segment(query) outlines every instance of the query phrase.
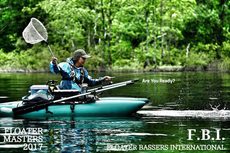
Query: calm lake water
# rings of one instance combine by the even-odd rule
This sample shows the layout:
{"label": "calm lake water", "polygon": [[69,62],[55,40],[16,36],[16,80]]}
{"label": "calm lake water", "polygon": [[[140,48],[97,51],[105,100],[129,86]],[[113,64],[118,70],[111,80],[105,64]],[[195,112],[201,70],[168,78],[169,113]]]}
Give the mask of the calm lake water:
{"label": "calm lake water", "polygon": [[[138,116],[126,118],[48,118],[44,120],[40,120],[4,118],[0,118],[0,152],[57,152],[70,153],[75,152],[79,153],[86,152],[120,152],[126,148],[131,152],[190,152],[185,149],[180,150],[178,146],[184,147],[191,145],[201,147],[200,151],[189,151],[192,152],[229,152],[230,148],[230,74],[224,73],[198,72],[179,72],[177,73],[119,73],[107,74],[115,77],[114,82],[124,81],[130,79],[139,78],[140,81],[133,85],[115,89],[104,92],[101,96],[106,96],[146,97],[150,99],[150,103],[141,110]],[[16,73],[4,74],[0,74],[0,103],[4,102],[20,100],[22,96],[26,95],[30,86],[34,84],[45,84],[47,80],[60,80],[60,76],[47,73],[20,74]],[[23,150],[23,143],[3,143],[4,127],[22,128],[42,128],[44,132],[40,135],[42,140],[40,143],[31,143],[32,149],[37,147],[37,150],[27,151]],[[189,129],[193,129],[192,140],[188,140],[188,133]],[[91,73],[94,78],[105,74]],[[203,136],[206,140],[197,140],[202,138],[202,130],[207,133]],[[214,151],[209,151],[210,147],[216,147]],[[165,116],[159,115],[158,112],[164,112]],[[168,114],[168,110],[174,111],[172,114]],[[173,115],[180,112],[180,116]],[[207,148],[202,150],[201,145]],[[185,109],[185,113],[180,111]],[[209,111],[208,115],[204,112]],[[38,148],[42,145],[41,150]]]}

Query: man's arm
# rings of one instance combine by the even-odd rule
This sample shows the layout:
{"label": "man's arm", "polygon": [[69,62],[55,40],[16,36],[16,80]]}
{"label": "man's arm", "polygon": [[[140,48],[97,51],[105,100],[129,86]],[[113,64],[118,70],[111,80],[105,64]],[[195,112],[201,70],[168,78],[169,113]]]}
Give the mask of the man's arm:
{"label": "man's arm", "polygon": [[49,66],[50,70],[52,73],[56,73],[56,74],[60,72],[60,70],[57,63],[57,58],[56,57],[52,57],[52,59]]}
{"label": "man's arm", "polygon": [[84,82],[88,83],[89,87],[90,86],[100,85],[103,81],[111,81],[111,77],[107,76],[101,77],[97,79],[93,79],[92,77],[88,75],[88,72],[85,68],[84,71]]}

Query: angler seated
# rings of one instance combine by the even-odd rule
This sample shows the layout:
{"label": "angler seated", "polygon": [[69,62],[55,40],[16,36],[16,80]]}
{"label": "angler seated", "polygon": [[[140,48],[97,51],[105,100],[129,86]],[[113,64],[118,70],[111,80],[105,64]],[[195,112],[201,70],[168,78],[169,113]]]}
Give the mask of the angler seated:
{"label": "angler seated", "polygon": [[56,57],[52,57],[52,59],[50,63],[50,71],[55,74],[60,73],[62,77],[59,87],[62,90],[76,90],[80,92],[78,93],[82,93],[82,85],[83,83],[87,83],[89,86],[93,86],[101,84],[104,81],[111,81],[111,77],[109,76],[102,77],[98,79],[93,79],[88,75],[88,71],[83,67],[86,60],[86,59],[90,57],[90,56],[86,54],[86,53],[83,49],[79,49],[75,51],[72,57],[68,58],[67,58],[66,62],[62,62],[58,64],[57,63],[57,59]]}

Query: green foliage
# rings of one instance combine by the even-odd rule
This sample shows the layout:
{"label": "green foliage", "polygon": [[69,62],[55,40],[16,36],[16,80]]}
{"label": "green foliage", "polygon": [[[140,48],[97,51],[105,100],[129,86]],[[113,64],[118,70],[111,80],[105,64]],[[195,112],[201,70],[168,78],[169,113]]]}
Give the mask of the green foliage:
{"label": "green foliage", "polygon": [[230,57],[224,57],[222,61],[219,65],[219,69],[221,70],[230,72]]}
{"label": "green foliage", "polygon": [[120,41],[120,43],[111,47],[113,59],[117,60],[118,59],[128,59],[132,58],[133,54],[132,53],[132,46],[131,42],[127,41]]}
{"label": "green foliage", "polygon": [[186,59],[185,66],[207,66],[212,60],[208,54],[202,53],[191,53],[189,57]]}
{"label": "green foliage", "polygon": [[196,46],[192,46],[189,50],[188,55],[186,55],[186,48],[185,48],[182,50],[175,50],[171,52],[175,54],[172,56],[176,58],[173,60],[175,63],[171,65],[180,65],[190,67],[203,66],[205,67],[213,61],[214,61],[216,56],[216,52],[217,52],[220,46],[216,44],[206,44],[200,43]]}
{"label": "green foliage", "polygon": [[[37,0],[25,0],[21,1],[9,0],[4,0],[0,2],[1,13],[0,24],[0,36],[1,34],[0,41],[0,47],[5,51],[3,52],[8,52],[12,51],[16,49],[15,44],[18,39],[21,35],[23,29],[26,25],[27,21],[29,21],[31,17],[36,15],[38,11],[39,13],[38,17],[39,16],[44,16],[43,12],[40,12],[40,8],[35,5],[39,2],[41,1]],[[23,10],[23,9],[28,7],[33,9],[33,11],[28,12]]]}
{"label": "green foliage", "polygon": [[203,64],[200,65],[204,65],[204,63],[208,64],[210,62],[217,58],[217,57],[219,53],[220,46],[216,43],[217,44],[208,44],[198,43],[198,45],[193,47],[192,46],[191,52],[194,53],[194,52],[199,55],[200,52],[201,56],[200,58],[203,59],[204,59],[204,60]]}
{"label": "green foliage", "polygon": [[135,59],[119,59],[118,61],[117,59],[113,66],[113,70],[117,70],[126,71],[131,70],[138,71],[142,69],[143,68],[143,64],[141,63],[139,63],[139,61]]}
{"label": "green foliage", "polygon": [[6,68],[4,67],[11,65],[12,62],[16,61],[16,60],[13,53],[8,53],[8,54],[3,52],[2,48],[1,50],[0,48],[0,65],[5,66],[2,68]]}
{"label": "green foliage", "polygon": [[226,57],[230,57],[230,41],[226,42],[223,42],[222,53],[222,54],[225,58],[226,55]]}
{"label": "green foliage", "polygon": [[220,46],[217,44],[208,44],[198,43],[198,45],[194,47],[193,46],[193,51],[198,52],[196,53],[200,52],[207,53],[213,52],[217,52],[217,50],[218,50]]}
{"label": "green foliage", "polygon": [[100,70],[100,69],[102,66],[103,64],[104,66],[106,61],[101,58],[101,56],[92,48],[90,53],[89,53],[91,57],[88,59],[87,58],[86,65],[85,65],[88,69],[92,70],[96,70],[94,71]]}
{"label": "green foliage", "polygon": [[195,11],[195,16],[188,21],[186,25],[186,29],[182,30],[184,35],[187,39],[181,41],[187,43],[192,42],[195,46],[199,43],[208,44],[214,44],[218,43],[221,46],[222,42],[227,40],[230,38],[225,36],[228,32],[227,33],[227,29],[229,29],[229,20],[228,20],[230,15],[229,8],[229,2],[227,1],[211,0],[213,1],[197,1],[197,5],[195,8],[194,13]]}
{"label": "green foliage", "polygon": [[[8,53],[4,53],[1,49],[0,52],[0,63],[2,66],[0,67],[9,70],[15,70],[19,69],[26,70],[44,70],[48,71],[49,69],[49,64],[51,57],[50,52],[49,54],[48,48],[41,45],[34,45],[32,48],[28,49],[25,51],[16,52],[16,51]],[[59,52],[63,54],[65,55],[69,55],[63,51]],[[58,53],[59,57],[62,57],[60,53],[60,56]],[[62,60],[64,59],[59,59]]]}
{"label": "green foliage", "polygon": [[50,55],[46,46],[42,43],[33,46],[25,43],[21,36],[23,30],[29,22],[31,17],[36,17],[45,25],[49,34],[49,44],[60,61],[64,61],[75,49],[84,48],[87,52],[91,54],[92,58],[87,61],[87,67],[91,69],[97,70],[101,68],[126,69],[143,69],[143,67],[155,67],[163,65],[196,66],[205,66],[217,59],[222,62],[220,68],[228,68],[228,64],[227,60],[230,56],[230,46],[229,42],[230,34],[230,26],[229,22],[230,16],[230,1],[224,1],[214,0],[210,1],[184,0],[183,1],[173,0],[168,1],[156,0],[141,1],[133,0],[126,1],[122,0],[70,0],[66,1],[62,0],[34,0],[17,1],[11,0],[2,0],[0,3],[1,10],[0,27],[0,60],[1,68],[11,68],[9,67],[24,69],[48,69],[48,64],[50,59]]}
{"label": "green foliage", "polygon": [[134,57],[138,59],[139,62],[143,64],[147,61],[150,61],[148,62],[152,65],[160,65],[161,63],[161,53],[160,49],[156,49],[156,48],[150,46],[148,49],[148,51],[146,51],[146,44],[141,44],[141,46],[135,49]]}

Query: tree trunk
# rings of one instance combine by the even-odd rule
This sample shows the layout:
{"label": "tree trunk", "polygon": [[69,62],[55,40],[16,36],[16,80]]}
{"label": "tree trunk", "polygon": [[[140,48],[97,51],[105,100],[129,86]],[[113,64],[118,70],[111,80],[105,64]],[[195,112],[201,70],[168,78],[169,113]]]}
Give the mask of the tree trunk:
{"label": "tree trunk", "polygon": [[148,41],[149,35],[149,28],[148,17],[149,11],[147,10],[145,11],[145,15],[146,29],[146,52],[148,52],[148,45],[149,45],[148,43],[149,39]]}
{"label": "tree trunk", "polygon": [[112,16],[111,12],[112,0],[110,0],[110,5],[109,3],[110,6],[108,12],[109,10],[108,15],[108,25],[109,23],[108,27],[109,25],[108,30],[108,63],[111,67],[112,63],[112,58],[110,49],[111,43],[110,45],[111,41],[111,32],[112,20],[111,16]]}
{"label": "tree trunk", "polygon": [[189,43],[186,48],[186,58],[190,57],[189,56],[190,43]]}
{"label": "tree trunk", "polygon": [[163,29],[162,31],[163,25],[163,0],[161,0],[160,9],[161,7],[160,15],[161,13],[161,19],[160,30],[161,36],[162,34],[161,41],[161,59],[163,60],[165,54],[164,47],[164,42]]}
{"label": "tree trunk", "polygon": [[[145,51],[146,53],[145,54],[149,52],[149,39],[148,41],[149,35],[149,21],[148,23],[149,12],[148,7],[144,7],[146,8],[145,12],[145,16],[146,28],[146,47]],[[146,58],[145,62],[145,66],[143,67],[149,66],[147,65],[151,65],[150,64],[149,58]]]}
{"label": "tree trunk", "polygon": [[[220,0],[220,4],[219,5],[221,6],[218,6],[222,9],[221,10],[219,14],[220,24],[222,27],[219,27],[218,31],[217,38],[218,45],[222,46],[224,40],[223,31],[224,22],[225,14],[225,3],[228,1],[224,0]],[[218,48],[216,54],[217,59],[220,59],[221,57],[221,50],[222,49]]]}
{"label": "tree trunk", "polygon": [[87,26],[88,28],[88,34],[87,41],[87,45],[88,51],[90,49],[91,45],[91,29],[89,25]]}
{"label": "tree trunk", "polygon": [[96,51],[96,49],[97,44],[99,44],[100,43],[99,38],[97,32],[97,21],[99,17],[97,15],[96,18],[94,22],[93,32],[94,30],[93,37],[93,44]]}
{"label": "tree trunk", "polygon": [[[154,53],[153,58],[153,62],[156,64],[157,63],[156,56],[157,40],[156,33],[154,35],[154,48],[153,55]],[[156,25],[157,23],[157,18],[155,14],[156,14],[156,8],[155,1],[153,1],[154,8],[153,11],[153,17],[154,15],[153,23],[154,21]],[[155,54],[154,52],[155,50]]]}
{"label": "tree trunk", "polygon": [[[101,7],[102,21],[103,30],[102,45],[102,58],[105,59],[105,46],[106,32],[105,17],[104,7],[104,3],[103,0],[101,0]],[[104,69],[105,65],[102,65],[102,69]]]}

